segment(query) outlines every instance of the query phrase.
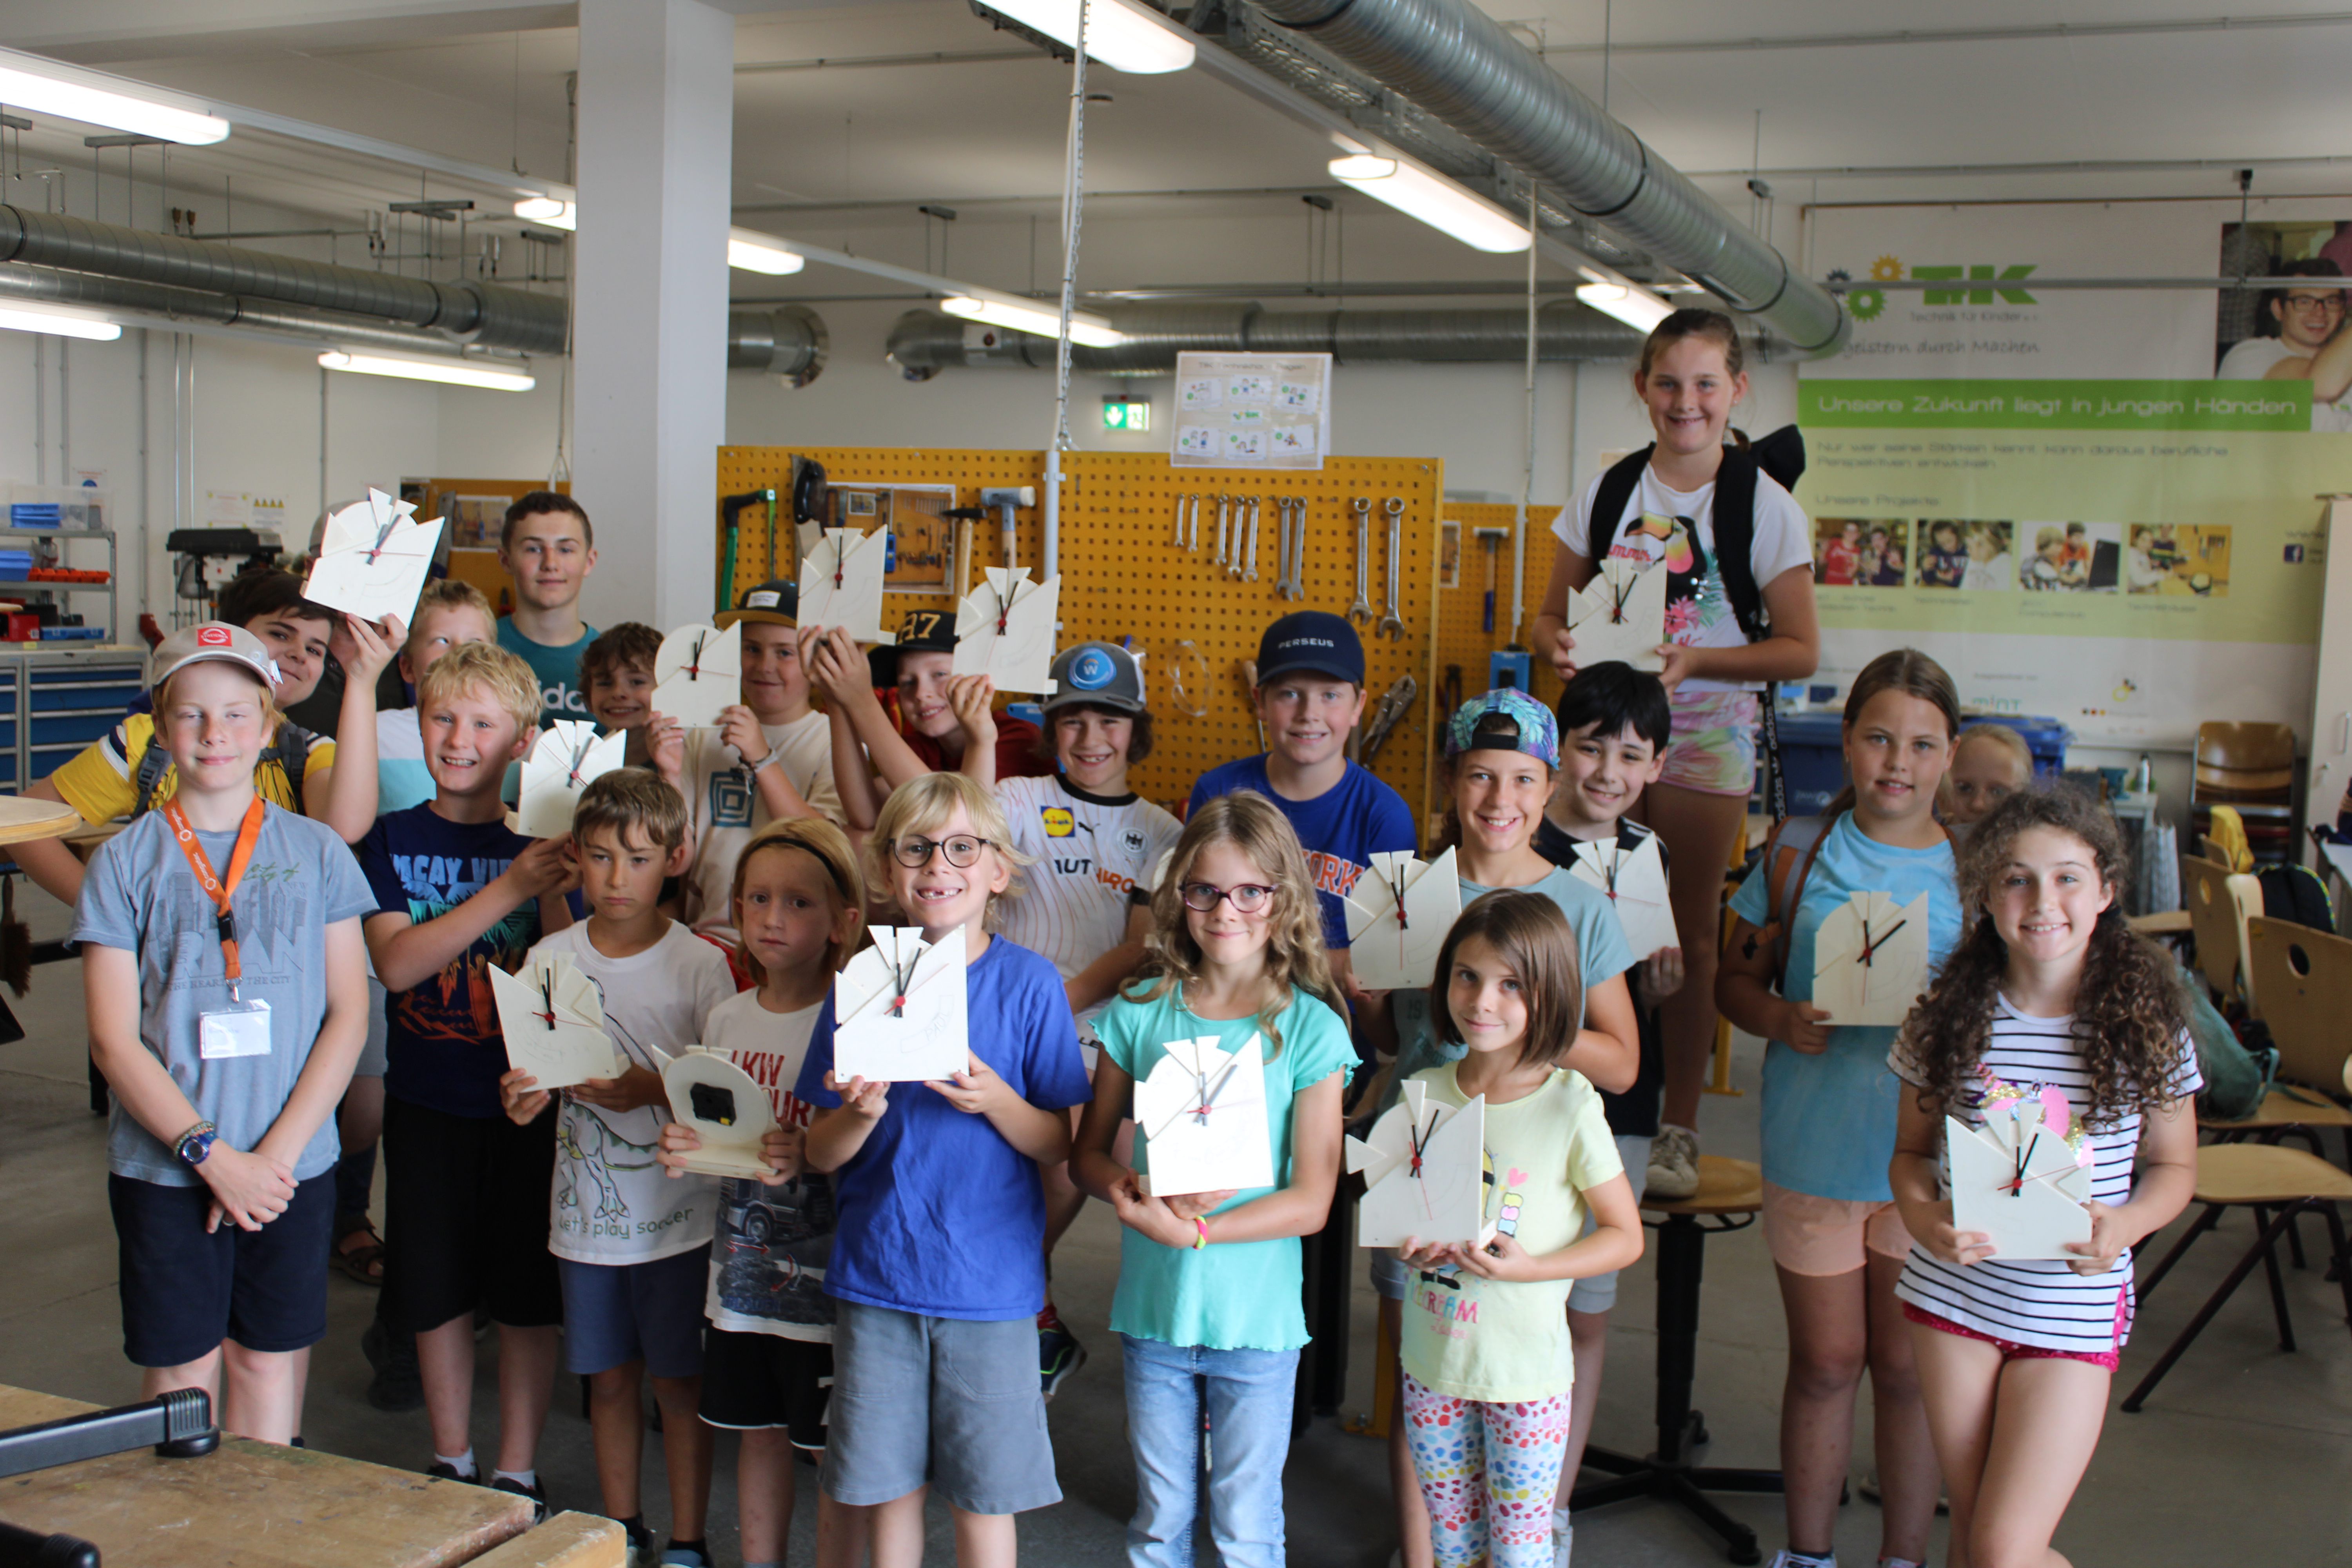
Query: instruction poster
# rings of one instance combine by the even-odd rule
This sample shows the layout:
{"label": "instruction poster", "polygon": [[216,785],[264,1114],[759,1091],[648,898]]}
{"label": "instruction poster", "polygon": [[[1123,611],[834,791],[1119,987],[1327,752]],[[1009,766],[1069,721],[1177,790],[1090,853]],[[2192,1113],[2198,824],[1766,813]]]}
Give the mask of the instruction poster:
{"label": "instruction poster", "polygon": [[[2318,495],[2352,488],[2352,439],[2315,416],[2311,381],[2215,374],[2235,335],[2228,289],[2037,289],[2035,279],[2214,276],[2219,213],[2178,207],[1823,213],[1814,244],[1816,268],[1848,281],[1855,339],[1844,354],[1802,367],[1799,411],[1811,460],[1796,494],[1810,516],[1823,647],[1821,679],[1843,684],[1877,652],[1914,645],[1946,664],[1972,708],[2059,720],[2087,746],[2181,746],[2211,716],[2308,724],[2314,684],[2326,535]],[[2335,224],[2309,224],[2311,246],[2334,238]]]}
{"label": "instruction poster", "polygon": [[1172,467],[1235,469],[1321,469],[1329,446],[1331,357],[1328,353],[1293,355],[1181,353],[1177,359]]}

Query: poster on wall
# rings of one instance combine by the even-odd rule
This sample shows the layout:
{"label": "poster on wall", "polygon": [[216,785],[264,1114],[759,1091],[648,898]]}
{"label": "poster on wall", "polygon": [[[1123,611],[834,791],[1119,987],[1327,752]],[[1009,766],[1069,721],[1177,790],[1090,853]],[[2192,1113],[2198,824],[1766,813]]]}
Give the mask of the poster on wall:
{"label": "poster on wall", "polygon": [[1289,355],[1180,353],[1177,363],[1171,463],[1174,468],[1319,470],[1329,449],[1331,356],[1328,353]]}
{"label": "poster on wall", "polygon": [[[1812,240],[1816,267],[1846,282],[1855,336],[1846,353],[1801,367],[1799,407],[1811,462],[1797,494],[1811,517],[1826,680],[1842,683],[1889,646],[1916,645],[1950,668],[1970,708],[2061,721],[2086,746],[2185,747],[2200,720],[2220,716],[2309,725],[2324,570],[2325,531],[2315,495],[2352,488],[2352,445],[2329,406],[2335,355],[2352,384],[2352,342],[2318,254],[2347,225],[2273,216],[2239,230],[2235,203],[2126,206],[1823,210]],[[2308,264],[2312,288],[2262,291],[2233,316],[2232,289],[2038,289],[2035,278],[2199,277],[2242,269],[2291,276]]]}

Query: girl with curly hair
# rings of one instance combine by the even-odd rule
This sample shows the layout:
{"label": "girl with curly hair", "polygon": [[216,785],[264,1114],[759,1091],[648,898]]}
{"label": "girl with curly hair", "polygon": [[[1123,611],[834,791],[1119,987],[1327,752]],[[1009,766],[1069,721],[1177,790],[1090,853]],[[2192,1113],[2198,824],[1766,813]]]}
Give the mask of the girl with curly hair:
{"label": "girl with curly hair", "polygon": [[[1356,1058],[1326,958],[1319,900],[1293,826],[1266,797],[1246,790],[1206,801],[1192,815],[1153,894],[1145,964],[1095,1023],[1102,1048],[1071,1168],[1081,1189],[1112,1205],[1125,1228],[1110,1324],[1123,1338],[1128,1420],[1139,1494],[1128,1535],[1130,1563],[1191,1568],[1195,1532],[1209,1534],[1231,1568],[1278,1568],[1285,1559],[1282,1475],[1289,1444],[1298,1353],[1308,1339],[1302,1304],[1302,1236],[1324,1226],[1342,1159],[1342,1089]],[[1114,1152],[1121,1122],[1134,1114],[1133,1091],[1179,1044],[1208,1040],[1227,1055],[1257,1054],[1264,1093],[1255,1117],[1236,1098],[1218,1099],[1226,1073],[1196,1086],[1198,1113],[1260,1119],[1270,1145],[1270,1185],[1204,1192],[1150,1174],[1166,1124],[1139,1126],[1132,1170]],[[1195,1378],[1203,1378],[1215,1442],[1206,1483],[1199,1473],[1202,1415]]]}
{"label": "girl with curly hair", "polygon": [[[1975,921],[1902,1030],[1888,1062],[1906,1086],[1889,1180],[1914,1246],[1895,1289],[1911,1331],[1927,1415],[1950,1498],[1950,1568],[1996,1563],[2066,1568],[2049,1543],[2097,1443],[2111,1379],[2134,1312],[2130,1247],[2179,1216],[2192,1194],[2197,1133],[2192,1098],[2201,1085],[2176,972],[2166,955],[2126,926],[2122,910],[2126,856],[2112,817],[2083,792],[2064,788],[2010,795],[1974,828],[1960,862],[1961,894]],[[1946,1115],[1981,1127],[1988,1104],[2053,1089],[2063,1096],[2092,1171],[2091,1237],[2064,1260],[2001,1259],[1983,1231],[1956,1231],[1943,1161]]]}

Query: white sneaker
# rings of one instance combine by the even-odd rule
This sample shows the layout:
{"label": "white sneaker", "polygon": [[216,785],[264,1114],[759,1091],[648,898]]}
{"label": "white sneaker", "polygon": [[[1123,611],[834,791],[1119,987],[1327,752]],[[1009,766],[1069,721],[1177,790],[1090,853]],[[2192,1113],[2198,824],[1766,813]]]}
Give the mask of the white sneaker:
{"label": "white sneaker", "polygon": [[1836,1568],[1836,1560],[1833,1552],[1826,1557],[1814,1558],[1796,1553],[1783,1547],[1772,1559],[1769,1568]]}
{"label": "white sneaker", "polygon": [[1552,1568],[1570,1568],[1573,1529],[1571,1515],[1566,1510],[1556,1510],[1552,1515]]}
{"label": "white sneaker", "polygon": [[1684,1200],[1695,1195],[1698,1185],[1697,1163],[1700,1151],[1695,1130],[1663,1122],[1652,1144],[1647,1173],[1645,1196],[1670,1200]]}

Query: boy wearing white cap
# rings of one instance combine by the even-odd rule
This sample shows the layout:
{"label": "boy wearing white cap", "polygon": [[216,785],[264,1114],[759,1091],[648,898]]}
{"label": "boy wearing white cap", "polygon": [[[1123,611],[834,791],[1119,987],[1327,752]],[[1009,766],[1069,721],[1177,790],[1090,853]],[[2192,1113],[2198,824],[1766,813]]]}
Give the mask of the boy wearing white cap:
{"label": "boy wearing white cap", "polygon": [[113,1091],[108,1189],[117,1233],[125,1354],[142,1370],[143,1396],[190,1386],[208,1389],[229,1432],[282,1445],[299,1433],[307,1350],[325,1333],[327,1244],[334,1215],[335,1110],[365,1038],[368,996],[361,918],[373,904],[352,853],[333,829],[266,801],[255,787],[255,766],[278,724],[271,659],[260,640],[239,627],[210,621],[173,634],[156,651],[155,743],[167,747],[179,782],[173,797],[99,847],[81,883],[73,937],[81,946],[92,1058]]}

